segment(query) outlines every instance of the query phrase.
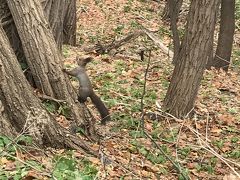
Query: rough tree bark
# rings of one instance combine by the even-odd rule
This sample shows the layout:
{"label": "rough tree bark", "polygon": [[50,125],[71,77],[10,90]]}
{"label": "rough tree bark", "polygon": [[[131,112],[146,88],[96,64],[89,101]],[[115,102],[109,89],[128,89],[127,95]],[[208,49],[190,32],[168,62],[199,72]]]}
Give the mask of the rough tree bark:
{"label": "rough tree bark", "polygon": [[183,0],[171,0],[167,0],[167,2],[164,9],[162,17],[163,21],[164,20],[170,19],[171,10],[171,1],[172,1],[172,3],[174,3],[175,10],[176,14],[176,17],[178,17],[183,1]]}
{"label": "rough tree bark", "polygon": [[65,6],[66,0],[44,0],[43,2],[42,0],[42,5],[44,12],[44,14],[46,18],[49,23],[53,33],[55,41],[57,44],[59,50],[61,51],[63,42],[63,24],[65,13]]}
{"label": "rough tree bark", "polygon": [[182,118],[189,114],[193,110],[194,104],[203,74],[208,58],[209,53],[209,49],[211,45],[213,38],[215,23],[216,14],[218,6],[220,0],[192,0],[191,3],[186,30],[183,40],[178,58],[178,62],[175,67],[167,94],[164,100],[164,109],[168,111],[173,115],[177,117]]}
{"label": "rough tree bark", "polygon": [[17,133],[13,126],[11,124],[9,118],[6,113],[4,109],[4,107],[1,100],[0,101],[0,133],[1,137],[3,135],[10,137],[15,137]]}
{"label": "rough tree bark", "polygon": [[[179,10],[181,6],[181,5],[178,4],[181,3],[182,5],[182,1],[175,2],[177,1],[173,0],[168,0],[169,11],[170,19],[170,26],[172,31],[173,37],[174,53],[173,60],[173,64],[176,64],[176,60],[178,56],[180,48],[180,40],[178,32],[177,23],[177,19],[179,11]],[[178,7],[179,5],[180,7]]]}
{"label": "rough tree bark", "polygon": [[63,43],[75,46],[76,44],[76,30],[77,26],[76,21],[77,23],[76,10],[76,0],[69,0],[66,2],[66,6],[63,29]]}
{"label": "rough tree bark", "polygon": [[[89,148],[80,138],[76,137],[71,134],[66,130],[59,125],[54,119],[45,109],[39,100],[34,94],[30,86],[24,76],[22,71],[12,50],[9,42],[6,35],[1,26],[0,27],[0,93],[0,100],[2,101],[4,108],[10,119],[5,119],[8,123],[12,125],[18,132],[24,127],[28,127],[28,132],[33,138],[39,146],[49,146],[62,148],[67,147],[78,149],[82,148],[91,153],[96,155],[96,153]],[[1,133],[3,129],[0,129]]]}
{"label": "rough tree bark", "polygon": [[43,2],[42,0],[42,5],[45,15],[45,16],[50,24],[56,42],[58,46],[58,49],[61,50],[63,42],[65,44],[76,45],[76,0],[44,0]]}
{"label": "rough tree bark", "polygon": [[10,42],[11,46],[13,49],[17,57],[19,62],[22,63],[26,62],[22,47],[22,45],[15,25],[11,14],[7,4],[6,0],[0,0],[0,15],[1,23],[7,35]]}
{"label": "rough tree bark", "polygon": [[214,67],[218,69],[222,68],[223,70],[228,71],[231,56],[233,41],[234,32],[235,28],[235,0],[222,0],[221,2],[220,31],[218,39],[218,43],[216,51],[215,56],[211,64]]}
{"label": "rough tree bark", "polygon": [[78,121],[77,124],[82,124],[82,116],[80,112],[82,112],[80,105],[76,104],[77,100],[77,96],[67,76],[62,73],[62,66],[61,57],[59,53],[52,33],[50,27],[43,14],[43,11],[40,2],[37,0],[27,0],[29,1],[21,0],[15,1],[7,0],[8,5],[11,12],[21,40],[23,45],[23,49],[26,57],[28,65],[30,69],[37,87],[45,94],[52,97],[65,100],[70,108],[74,119]]}

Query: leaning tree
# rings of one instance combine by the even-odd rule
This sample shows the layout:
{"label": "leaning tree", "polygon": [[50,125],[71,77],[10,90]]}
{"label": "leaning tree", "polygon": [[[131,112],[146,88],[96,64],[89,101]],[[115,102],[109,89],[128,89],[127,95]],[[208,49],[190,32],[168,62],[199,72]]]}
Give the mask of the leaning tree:
{"label": "leaning tree", "polygon": [[176,62],[174,70],[168,90],[166,96],[164,100],[164,109],[168,111],[173,115],[180,118],[184,117],[192,112],[197,94],[206,64],[209,56],[213,40],[214,31],[217,11],[218,9],[220,0],[192,0],[191,3],[186,27],[186,31],[180,49]]}
{"label": "leaning tree", "polygon": [[[44,14],[43,8],[38,0],[21,0],[17,1],[7,0],[5,1],[1,0],[2,3],[0,7],[5,9],[8,14],[1,13],[1,17],[0,38],[0,90],[0,99],[1,103],[0,110],[0,132],[9,135],[14,135],[15,132],[19,132],[26,126],[28,126],[28,132],[33,136],[35,141],[40,145],[44,145],[60,147],[69,147],[79,149],[79,147],[89,150],[90,149],[82,139],[76,137],[67,130],[57,124],[54,118],[48,113],[34,93],[32,88],[26,79],[17,60],[16,55],[10,44],[14,39],[14,33],[9,33],[11,38],[7,38],[5,31],[11,29],[8,25],[14,22],[15,31],[18,35],[28,67],[34,80],[35,85],[41,92],[51,99],[59,100],[67,104],[72,119],[79,125],[84,124],[84,118],[82,108],[77,101],[77,95],[68,78],[62,71],[63,67],[63,62],[56,43],[54,39],[53,32]],[[9,133],[4,133],[8,129]],[[2,26],[6,27],[3,30]],[[14,128],[14,131],[9,130]]]}

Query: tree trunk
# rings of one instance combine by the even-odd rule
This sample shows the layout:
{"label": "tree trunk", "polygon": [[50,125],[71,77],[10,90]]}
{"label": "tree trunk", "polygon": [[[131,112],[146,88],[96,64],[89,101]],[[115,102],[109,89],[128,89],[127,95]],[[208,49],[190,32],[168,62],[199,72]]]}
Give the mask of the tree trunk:
{"label": "tree trunk", "polygon": [[42,2],[42,6],[44,10],[45,15],[52,29],[53,34],[59,50],[63,49],[62,48],[62,44],[64,43],[65,44],[76,45],[76,0],[45,0],[43,1]]}
{"label": "tree trunk", "polygon": [[[81,139],[73,136],[66,130],[56,123],[54,119],[45,109],[39,100],[34,94],[30,86],[25,78],[14,54],[10,46],[8,39],[1,26],[0,27],[0,93],[0,99],[2,102],[6,111],[10,118],[9,120],[1,117],[1,123],[6,121],[10,124],[13,125],[18,132],[24,129],[28,129],[27,133],[31,135],[35,141],[40,147],[45,145],[49,146],[62,148],[67,147],[78,149],[83,148],[89,152],[95,154]],[[1,113],[3,110],[1,107]],[[3,129],[0,129],[2,133]]]}
{"label": "tree trunk", "polygon": [[178,118],[182,118],[189,114],[193,109],[195,101],[200,84],[207,61],[209,53],[209,49],[211,45],[213,38],[215,23],[216,14],[218,6],[220,0],[192,0],[188,17],[188,23],[187,21],[186,31],[178,58],[178,62],[175,67],[167,94],[164,100],[164,108],[170,113]]}
{"label": "tree trunk", "polygon": [[4,107],[1,100],[0,101],[0,136],[5,135],[9,137],[13,137],[16,136],[17,133],[16,132],[14,128],[11,124],[7,115],[4,109]]}
{"label": "tree trunk", "polygon": [[173,37],[174,53],[173,60],[173,64],[176,64],[176,59],[178,56],[180,48],[180,40],[178,32],[177,23],[177,19],[179,11],[178,7],[180,2],[181,4],[182,2],[183,1],[179,2],[180,1],[176,2],[175,0],[169,0],[168,3],[170,15],[170,26],[172,31]]}
{"label": "tree trunk", "polygon": [[76,20],[77,22],[76,15],[76,0],[68,0],[66,3],[66,7],[64,20],[63,27],[63,43],[75,46],[76,44],[76,27],[77,29]]}
{"label": "tree trunk", "polygon": [[44,0],[46,1],[42,1],[42,5],[44,12],[45,16],[49,23],[53,33],[55,41],[57,45],[59,50],[61,51],[63,42],[63,24],[65,13],[65,8],[66,0]]}
{"label": "tree trunk", "polygon": [[66,100],[74,119],[78,121],[77,124],[82,124],[82,117],[80,112],[82,112],[80,106],[76,104],[77,100],[77,96],[70,82],[68,77],[62,73],[63,66],[61,61],[61,57],[58,51],[53,35],[51,31],[48,23],[45,19],[42,8],[38,0],[27,0],[29,1],[21,0],[15,1],[7,0],[9,8],[11,12],[21,40],[23,45],[23,49],[26,56],[28,65],[33,75],[33,77],[37,87],[46,95],[60,99]]}
{"label": "tree trunk", "polygon": [[19,62],[22,63],[26,62],[26,59],[24,55],[21,42],[16,28],[11,14],[7,4],[6,0],[0,0],[0,15],[1,23],[7,35],[10,42],[12,49],[13,47],[14,53],[15,53],[17,57]]}
{"label": "tree trunk", "polygon": [[16,56],[17,56],[18,61],[21,65],[22,69],[25,71],[25,75],[30,84],[34,87],[36,87],[35,84],[31,71],[28,68],[25,55],[23,50],[21,41],[19,36],[15,25],[11,14],[7,4],[6,0],[0,0],[0,19],[2,20],[1,23],[8,38]]}
{"label": "tree trunk", "polygon": [[171,9],[171,4],[170,6],[171,2],[170,1],[172,1],[172,3],[176,4],[175,5],[174,8],[175,6],[176,18],[177,18],[179,14],[183,1],[184,0],[167,0],[167,2],[164,9],[162,17],[163,20],[167,20],[170,19]]}
{"label": "tree trunk", "polygon": [[211,64],[212,66],[218,69],[222,68],[223,70],[228,71],[231,56],[233,41],[234,32],[235,28],[235,0],[222,0],[221,3],[220,31],[218,39],[218,43],[215,56],[212,63]]}

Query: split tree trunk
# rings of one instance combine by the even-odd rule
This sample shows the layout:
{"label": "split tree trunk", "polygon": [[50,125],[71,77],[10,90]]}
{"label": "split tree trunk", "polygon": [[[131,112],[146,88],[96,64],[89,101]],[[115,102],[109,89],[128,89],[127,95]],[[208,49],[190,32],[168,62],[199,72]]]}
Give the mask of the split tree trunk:
{"label": "split tree trunk", "polygon": [[[0,109],[0,125],[5,123],[5,124],[9,125],[11,124],[19,133],[24,127],[28,129],[27,133],[31,135],[35,141],[39,146],[49,146],[61,148],[68,147],[76,149],[82,148],[91,153],[96,155],[96,153],[89,148],[81,139],[72,135],[66,130],[59,125],[55,120],[46,110],[43,106],[38,98],[34,94],[29,84],[25,78],[22,71],[12,50],[10,44],[4,31],[0,25],[0,96],[0,101],[3,105]],[[2,115],[2,111],[3,112],[9,115],[8,119]],[[4,133],[6,135],[11,134],[12,129],[8,129],[8,132]],[[6,128],[6,125],[0,127],[1,132],[7,131],[1,128]]]}
{"label": "split tree trunk", "polygon": [[191,3],[186,30],[181,48],[174,71],[172,77],[166,96],[164,100],[164,109],[168,111],[173,115],[179,118],[183,118],[191,112],[192,112],[197,94],[203,74],[208,58],[209,53],[209,49],[212,43],[214,31],[216,14],[220,0],[192,0]]}
{"label": "split tree trunk", "polygon": [[43,93],[49,96],[65,100],[70,108],[74,119],[78,121],[77,123],[78,125],[83,124],[82,119],[81,110],[80,106],[76,104],[77,100],[77,96],[67,76],[63,74],[62,70],[63,66],[61,60],[61,56],[58,51],[54,38],[49,25],[44,16],[42,8],[40,2],[37,0],[27,0],[29,1],[21,0],[15,1],[7,0],[8,5],[11,12],[21,40],[23,45],[23,49],[26,57],[28,65],[33,75],[34,80],[38,89],[42,90]]}

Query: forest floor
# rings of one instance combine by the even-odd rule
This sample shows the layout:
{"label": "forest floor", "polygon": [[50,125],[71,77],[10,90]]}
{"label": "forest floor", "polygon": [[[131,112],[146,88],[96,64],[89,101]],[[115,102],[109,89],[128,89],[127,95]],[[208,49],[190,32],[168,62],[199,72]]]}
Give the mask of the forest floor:
{"label": "forest floor", "polygon": [[[9,170],[14,169],[16,177],[31,177],[39,179],[165,179],[187,179],[183,177],[194,179],[213,179],[236,180],[240,172],[240,61],[239,56],[240,32],[237,28],[234,38],[233,60],[230,70],[226,73],[222,71],[207,70],[204,75],[195,105],[195,115],[193,119],[178,119],[162,111],[161,105],[169,85],[173,68],[170,57],[159,48],[157,41],[172,49],[171,33],[168,22],[163,22],[161,16],[165,3],[148,0],[80,0],[77,8],[78,24],[77,37],[78,47],[64,46],[63,53],[66,67],[71,68],[75,66],[75,55],[94,57],[94,61],[87,66],[87,71],[92,81],[94,88],[97,93],[110,109],[112,121],[105,126],[97,125],[97,130],[101,137],[100,145],[93,143],[91,148],[103,150],[107,157],[106,163],[102,163],[100,159],[85,155],[81,152],[65,150],[56,150],[50,149],[43,154],[34,154],[34,158],[27,153],[18,150],[15,158],[0,158],[0,164],[5,165]],[[108,54],[100,55],[93,52],[87,53],[87,49],[97,44],[105,45],[129,35],[128,33],[146,29],[156,36],[154,41],[144,34],[117,49],[112,50]],[[179,19],[179,28],[181,33],[183,32],[188,10],[185,3]],[[142,118],[142,105],[144,105],[144,111],[145,134],[141,128],[140,123]],[[89,100],[88,106],[98,120],[99,115]],[[146,91],[143,98],[145,75],[149,59],[150,64],[146,80]],[[139,53],[144,49],[145,57],[142,62]],[[73,85],[77,86],[78,82],[73,79]],[[0,170],[0,180],[3,174]]]}

